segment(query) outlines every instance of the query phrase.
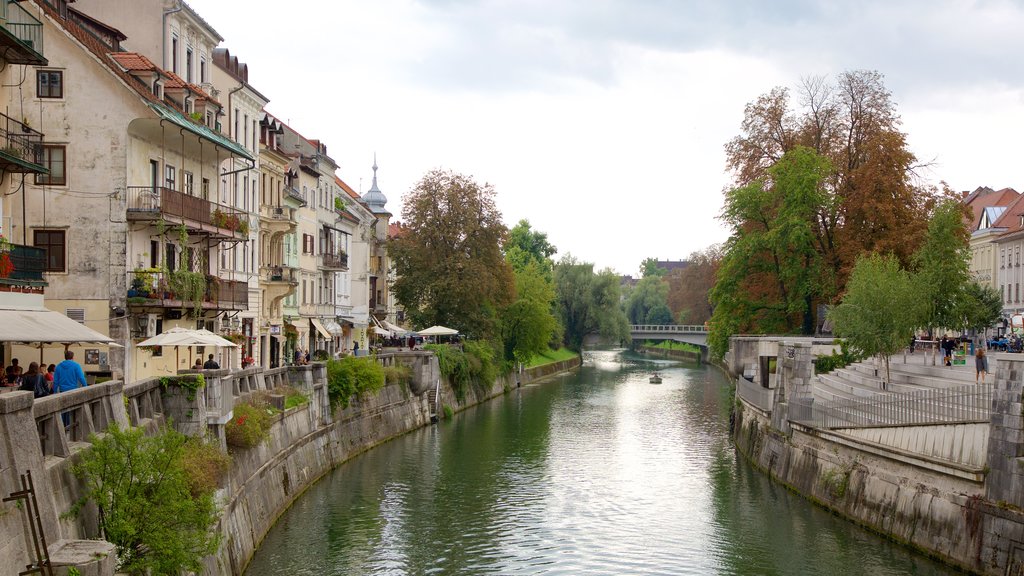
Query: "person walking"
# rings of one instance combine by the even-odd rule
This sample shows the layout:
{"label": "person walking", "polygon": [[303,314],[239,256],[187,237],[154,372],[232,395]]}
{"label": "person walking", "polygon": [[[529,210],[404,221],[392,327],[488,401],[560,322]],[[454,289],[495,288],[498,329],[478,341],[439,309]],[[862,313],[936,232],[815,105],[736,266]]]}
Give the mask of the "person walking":
{"label": "person walking", "polygon": [[980,383],[985,384],[987,374],[989,369],[987,356],[986,356],[984,347],[978,346],[975,356],[976,362],[976,384]]}
{"label": "person walking", "polygon": [[56,366],[54,372],[54,386],[53,393],[59,393],[66,392],[77,388],[86,386],[87,383],[83,369],[78,363],[74,361],[74,352],[69,350],[65,352],[65,360]]}

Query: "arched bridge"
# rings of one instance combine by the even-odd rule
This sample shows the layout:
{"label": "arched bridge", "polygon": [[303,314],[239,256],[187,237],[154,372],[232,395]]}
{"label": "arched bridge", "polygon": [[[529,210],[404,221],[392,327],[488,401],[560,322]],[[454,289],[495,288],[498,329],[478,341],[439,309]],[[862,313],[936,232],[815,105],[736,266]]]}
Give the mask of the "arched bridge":
{"label": "arched bridge", "polygon": [[700,325],[631,325],[630,330],[632,339],[670,340],[689,343],[707,348],[707,327]]}

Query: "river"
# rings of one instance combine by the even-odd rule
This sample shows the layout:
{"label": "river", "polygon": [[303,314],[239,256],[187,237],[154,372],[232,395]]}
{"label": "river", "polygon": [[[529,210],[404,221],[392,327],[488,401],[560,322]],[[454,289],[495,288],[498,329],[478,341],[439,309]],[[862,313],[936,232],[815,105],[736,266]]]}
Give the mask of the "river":
{"label": "river", "polygon": [[[715,368],[657,361],[621,351],[592,351],[577,374],[518,389],[495,400],[455,415],[453,419],[389,442],[341,466],[311,488],[280,519],[255,554],[246,576],[480,574],[617,575],[735,574],[740,575],[937,575],[957,572],[863,530],[816,507],[755,471],[734,449],[727,430],[732,397],[727,378]],[[656,369],[664,376],[663,384],[649,384],[649,374]]]}

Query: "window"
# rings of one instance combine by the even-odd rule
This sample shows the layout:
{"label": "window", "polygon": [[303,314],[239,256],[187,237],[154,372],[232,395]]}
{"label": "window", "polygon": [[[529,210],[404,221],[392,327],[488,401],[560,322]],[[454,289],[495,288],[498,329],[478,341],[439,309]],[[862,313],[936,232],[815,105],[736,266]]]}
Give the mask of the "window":
{"label": "window", "polygon": [[193,51],[191,47],[187,47],[186,52],[185,68],[186,80],[189,84],[193,82],[193,75],[192,71],[193,65]]}
{"label": "window", "polygon": [[1005,303],[1006,297],[1006,293],[1005,286],[1001,285],[1000,286],[1001,298]]}
{"label": "window", "polygon": [[33,230],[33,242],[34,246],[45,250],[45,272],[66,272],[66,232],[63,230]]}
{"label": "window", "polygon": [[303,253],[308,254],[312,254],[314,251],[314,237],[309,234],[303,234]]}
{"label": "window", "polygon": [[1015,265],[1019,267],[1020,265],[1020,248],[1019,246],[1015,248]]}
{"label": "window", "polygon": [[210,180],[207,178],[202,178],[202,198],[208,200],[209,196]]}
{"label": "window", "polygon": [[190,196],[194,195],[193,174],[188,171],[182,171],[183,181],[183,192]]}
{"label": "window", "polygon": [[160,244],[158,240],[150,240],[150,268],[159,268],[159,258]]}
{"label": "window", "polygon": [[1000,251],[1000,269],[1005,268],[1005,249],[1004,249]]}
{"label": "window", "polygon": [[168,271],[172,272],[176,270],[176,249],[174,245],[168,242],[165,246],[165,259],[164,263]]}
{"label": "window", "polygon": [[200,83],[206,83],[206,60],[205,56],[200,56],[199,73],[199,77]]}
{"label": "window", "polygon": [[42,70],[37,70],[37,96],[40,98],[63,98],[63,90],[62,71]]}
{"label": "window", "polygon": [[172,190],[176,190],[176,169],[174,166],[167,164],[165,167],[165,187]]}
{"label": "window", "polygon": [[171,50],[172,72],[177,73],[179,72],[178,67],[178,44],[179,40],[177,34],[172,35]]}
{"label": "window", "polygon": [[1015,302],[1020,302],[1020,296],[1019,283],[1015,283]]}
{"label": "window", "polygon": [[35,174],[35,184],[63,185],[67,185],[65,168],[66,162],[66,147],[62,145],[43,145],[41,148],[41,164],[49,170],[49,174]]}

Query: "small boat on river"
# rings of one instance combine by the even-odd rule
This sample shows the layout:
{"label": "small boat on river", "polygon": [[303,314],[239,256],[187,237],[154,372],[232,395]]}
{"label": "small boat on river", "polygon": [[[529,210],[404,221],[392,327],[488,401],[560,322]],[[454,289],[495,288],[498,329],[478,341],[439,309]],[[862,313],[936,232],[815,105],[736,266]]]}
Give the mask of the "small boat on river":
{"label": "small boat on river", "polygon": [[653,384],[658,384],[662,383],[662,378],[659,373],[655,373],[650,376],[649,382]]}

